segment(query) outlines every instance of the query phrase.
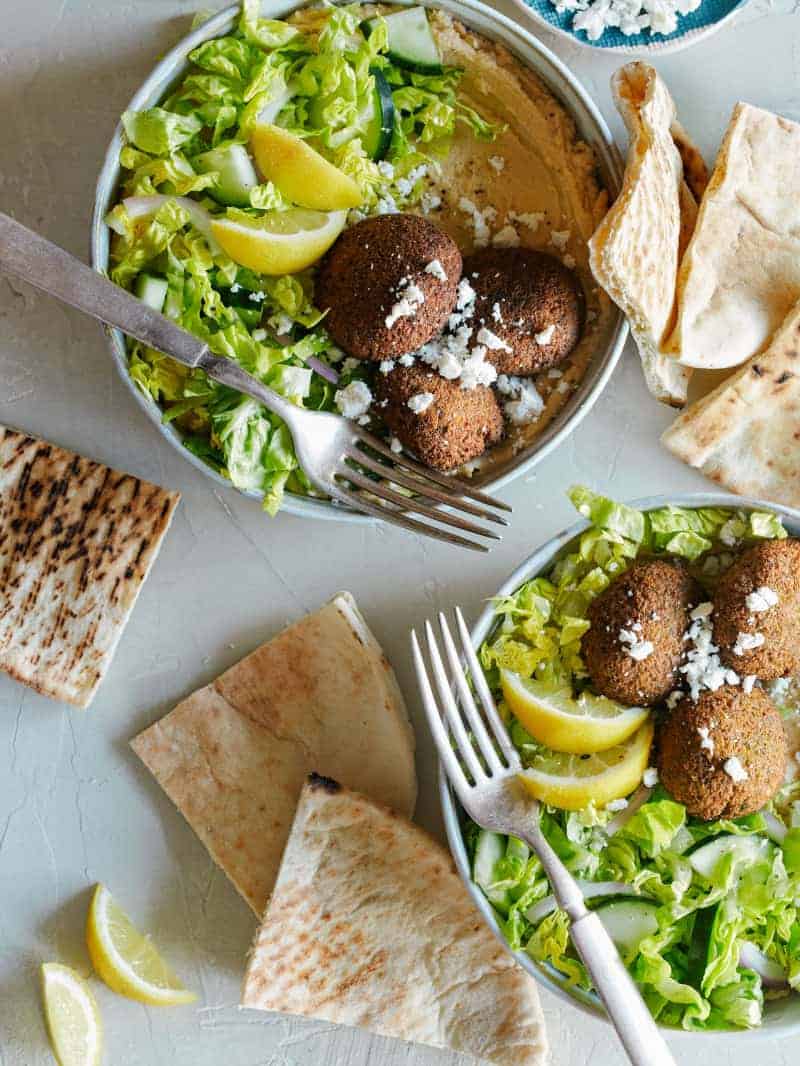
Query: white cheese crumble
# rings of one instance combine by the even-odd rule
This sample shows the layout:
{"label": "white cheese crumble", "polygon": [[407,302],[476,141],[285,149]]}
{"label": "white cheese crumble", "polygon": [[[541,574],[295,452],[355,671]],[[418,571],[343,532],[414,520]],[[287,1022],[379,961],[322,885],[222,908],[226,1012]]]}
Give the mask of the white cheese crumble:
{"label": "white cheese crumble", "polygon": [[427,410],[434,403],[434,395],[429,392],[422,392],[410,397],[407,403],[408,408],[415,414],[419,414]]}
{"label": "white cheese crumble", "polygon": [[642,781],[645,787],[652,788],[659,782],[659,774],[656,767],[649,767],[644,770]]}
{"label": "white cheese crumble", "polygon": [[550,235],[550,241],[553,246],[562,251],[564,250],[571,235],[569,230],[563,231],[553,231]]}
{"label": "white cheese crumble", "polygon": [[434,259],[426,265],[425,272],[431,275],[440,281],[445,282],[448,280],[448,276],[444,268],[439,259]]}
{"label": "white cheese crumble", "polygon": [[620,798],[611,801],[606,804],[605,809],[610,812],[618,812],[627,808],[628,804],[628,800],[625,798]]}
{"label": "white cheese crumble", "polygon": [[749,776],[738,757],[732,756],[723,762],[723,771],[736,783],[740,783],[747,780]]}
{"label": "white cheese crumble", "polygon": [[544,329],[533,336],[538,345],[543,346],[549,344],[552,339],[555,332],[555,324],[552,323]]}
{"label": "white cheese crumble", "polygon": [[753,690],[755,683],[757,679],[756,675],[747,675],[742,680],[742,691],[746,694],[750,694]]}
{"label": "white cheese crumble", "polygon": [[420,205],[422,212],[426,215],[439,208],[441,204],[441,198],[438,194],[428,191],[424,191],[420,199]]}
{"label": "white cheese crumble", "polygon": [[713,757],[715,749],[714,741],[710,734],[710,728],[703,726],[696,729],[701,739],[700,746],[701,750],[705,750],[709,752],[709,756]]}
{"label": "white cheese crumble", "polygon": [[737,636],[736,641],[732,650],[736,656],[741,656],[747,652],[762,646],[765,642],[764,634],[759,632],[753,633],[740,632]]}
{"label": "white cheese crumble", "polygon": [[739,541],[738,530],[740,524],[736,519],[732,518],[725,522],[721,528],[719,534],[720,541],[725,545],[732,548],[737,546]]}
{"label": "white cheese crumble", "polygon": [[496,334],[486,327],[481,327],[478,332],[476,339],[479,344],[483,345],[490,350],[501,350],[511,352],[512,348]]}
{"label": "white cheese crumble", "polygon": [[505,168],[506,162],[504,158],[500,156],[495,155],[490,157],[488,161],[490,165],[497,173],[501,173]]}
{"label": "white cheese crumble", "polygon": [[641,623],[634,623],[628,628],[621,628],[618,635],[619,642],[623,645],[623,649],[632,660],[642,661],[649,657],[654,651],[654,643],[642,639],[640,635],[641,631]]}
{"label": "white cheese crumble", "polygon": [[384,375],[388,375],[395,367],[395,361],[388,359],[380,361],[379,368],[380,372]]}
{"label": "white cheese crumble", "polygon": [[572,24],[575,30],[586,32],[588,39],[593,41],[599,39],[607,28],[618,28],[623,35],[630,36],[649,30],[651,36],[655,34],[669,35],[677,28],[679,16],[691,13],[700,5],[701,0],[551,0],[558,13],[575,12]]}
{"label": "white cheese crumble", "polygon": [[575,257],[569,254],[565,254],[563,257],[563,262],[564,266],[571,270],[574,270],[577,264]]}
{"label": "white cheese crumble", "polygon": [[497,379],[497,387],[500,394],[509,398],[503,404],[505,417],[515,425],[524,425],[529,424],[537,419],[544,409],[544,402],[531,380],[507,375],[500,375]]}
{"label": "white cheese crumble", "polygon": [[540,212],[517,212],[512,210],[507,213],[507,219],[512,222],[519,222],[533,232],[538,228],[539,224],[545,220],[545,214]]}
{"label": "white cheese crumble", "polygon": [[491,241],[493,246],[499,248],[513,248],[520,246],[520,238],[518,233],[513,225],[507,224],[494,234]]}
{"label": "white cheese crumble", "polygon": [[699,605],[690,614],[691,626],[683,639],[692,645],[687,652],[686,661],[679,669],[688,684],[691,697],[695,702],[703,690],[715,691],[725,684],[734,685],[739,684],[740,679],[737,673],[721,664],[718,647],[713,644],[713,626],[711,622],[713,603],[706,602]]}
{"label": "white cheese crumble", "polygon": [[475,246],[479,248],[488,246],[490,238],[489,223],[496,219],[496,209],[490,206],[480,210],[472,201],[465,197],[460,197],[458,204],[459,210],[468,215],[473,229]]}
{"label": "white cheese crumble", "polygon": [[392,435],[390,442],[390,448],[393,453],[398,454],[403,451],[403,446],[400,440],[396,437]]}
{"label": "white cheese crumble", "polygon": [[403,278],[398,285],[397,292],[398,298],[385,319],[386,328],[390,330],[400,318],[416,316],[417,312],[425,301],[425,294],[417,284],[409,279]]}
{"label": "white cheese crumble", "polygon": [[400,365],[405,367],[409,367],[413,365],[415,361],[415,356],[411,353],[407,353],[399,357],[398,361]]}
{"label": "white cheese crumble", "polygon": [[748,609],[754,613],[764,613],[778,603],[779,598],[776,592],[768,586],[761,586],[747,596],[745,602]]}
{"label": "white cheese crumble", "polygon": [[492,316],[493,320],[499,324],[503,324],[503,319],[501,310],[499,302],[495,302],[492,306]]}
{"label": "white cheese crumble", "polygon": [[365,415],[372,401],[372,394],[366,383],[362,381],[353,381],[344,388],[338,390],[335,394],[335,402],[341,414],[349,419],[357,419]]}

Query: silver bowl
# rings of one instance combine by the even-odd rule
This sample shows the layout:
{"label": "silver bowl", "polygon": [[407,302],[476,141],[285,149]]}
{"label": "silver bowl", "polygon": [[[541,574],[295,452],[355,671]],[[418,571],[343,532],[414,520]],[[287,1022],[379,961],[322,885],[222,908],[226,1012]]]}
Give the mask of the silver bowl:
{"label": "silver bowl", "polygon": [[[601,182],[614,197],[621,184],[622,162],[607,125],[586,91],[559,59],[530,34],[509,19],[476,0],[444,0],[440,3],[420,0],[430,6],[446,10],[485,37],[500,42],[539,75],[575,120],[581,138],[593,147],[598,159]],[[472,482],[491,494],[531,468],[559,445],[585,416],[608,381],[623,348],[628,331],[624,316],[616,310],[606,346],[596,353],[577,389],[557,416],[531,444],[487,472],[474,474]],[[157,105],[189,68],[188,54],[205,41],[231,32],[238,18],[240,8],[237,4],[221,11],[187,36],[158,64],[127,106],[132,111]],[[123,129],[119,123],[104,159],[97,185],[91,231],[91,263],[96,270],[107,273],[109,262],[109,231],[103,220],[116,201],[120,180],[119,153],[123,143]],[[230,488],[231,483],[182,446],[181,435],[173,424],[163,424],[160,407],[137,388],[128,374],[125,341],[122,331],[104,326],[114,362],[134,398],[162,436],[182,452],[186,459],[218,485]],[[290,513],[311,518],[371,522],[375,520],[325,501],[287,492],[283,508]],[[262,0],[263,15],[281,19],[304,5],[307,0]],[[250,490],[244,494],[260,500],[261,494]]]}
{"label": "silver bowl", "polygon": [[[567,980],[553,968],[539,963],[523,951],[513,952],[504,937],[493,908],[478,886],[472,880],[469,861],[461,829],[461,808],[440,765],[439,772],[439,790],[448,842],[461,878],[484,919],[497,938],[527,972],[561,998],[589,1013],[608,1020],[597,996],[591,992],[569,986]],[[674,496],[654,496],[631,501],[629,505],[646,512],[670,504],[681,507],[721,507],[768,511],[779,515],[791,536],[800,537],[800,511],[755,499],[720,493],[697,493]],[[548,571],[591,524],[582,519],[558,533],[530,556],[508,577],[496,594],[499,598],[509,596],[529,580]],[[762,1027],[756,1029],[735,1031],[736,1039],[778,1038],[797,1033],[800,1028],[800,995],[793,994],[786,998],[769,1001],[766,1005]],[[497,624],[493,607],[488,603],[470,632],[473,645],[477,651]],[[688,1033],[682,1030],[670,1029],[672,1036],[682,1036],[696,1040],[702,1035],[720,1037],[721,1033]]]}

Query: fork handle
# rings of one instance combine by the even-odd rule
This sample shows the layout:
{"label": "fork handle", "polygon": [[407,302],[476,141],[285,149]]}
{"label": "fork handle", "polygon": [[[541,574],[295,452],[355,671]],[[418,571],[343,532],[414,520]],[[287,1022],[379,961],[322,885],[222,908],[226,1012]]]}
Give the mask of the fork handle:
{"label": "fork handle", "polygon": [[571,923],[571,935],[573,943],[586,968],[624,1047],[632,1066],[675,1066],[675,1062],[658,1027],[599,917],[596,913],[588,912]]}

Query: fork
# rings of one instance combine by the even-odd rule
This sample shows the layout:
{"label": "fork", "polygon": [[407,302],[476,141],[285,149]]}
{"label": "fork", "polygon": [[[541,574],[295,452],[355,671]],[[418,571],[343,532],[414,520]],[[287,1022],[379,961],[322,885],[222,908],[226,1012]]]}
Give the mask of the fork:
{"label": "fork", "polygon": [[[377,517],[411,531],[474,550],[488,551],[486,543],[460,535],[466,533],[494,541],[502,538],[483,522],[504,526],[509,524],[499,511],[510,512],[512,508],[458,479],[432,471],[408,457],[399,458],[377,437],[337,414],[307,410],[288,401],[233,361],[213,354],[205,343],[54,244],[0,212],[0,270],[19,277],[72,306],[166,354],[186,366],[203,370],[209,377],[256,400],[283,420],[292,436],[298,461],[315,488],[338,503]],[[411,498],[398,490],[398,486],[415,494]],[[382,480],[373,480],[366,471]]]}
{"label": "fork", "polygon": [[[453,681],[449,680],[432,624],[424,622],[431,671],[438,696],[437,702],[415,630],[411,635],[413,658],[426,716],[447,777],[466,814],[482,828],[516,836],[527,843],[539,859],[550,883],[557,904],[569,916],[572,941],[590,976],[633,1066],[676,1066],[673,1058],[652,1016],[597,914],[588,910],[580,888],[543,835],[539,823],[539,802],[526,794],[516,779],[523,766],[501,719],[476,654],[460,607],[454,610],[461,647],[461,659],[443,612],[439,614],[441,637]],[[479,712],[468,678],[468,673],[484,713]]]}

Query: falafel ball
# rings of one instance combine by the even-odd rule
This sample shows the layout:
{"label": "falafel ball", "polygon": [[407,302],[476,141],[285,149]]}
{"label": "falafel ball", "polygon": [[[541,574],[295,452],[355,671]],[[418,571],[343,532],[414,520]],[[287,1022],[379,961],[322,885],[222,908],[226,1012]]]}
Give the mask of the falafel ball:
{"label": "falafel ball", "polygon": [[582,638],[582,654],[593,685],[600,694],[628,705],[650,706],[663,701],[676,685],[684,647],[683,637],[689,625],[689,610],[699,599],[699,589],[684,567],[672,561],[653,559],[636,562],[608,586],[588,607],[590,628]]}
{"label": "falafel ball", "polygon": [[705,691],[696,702],[687,697],[665,718],[659,733],[657,765],[661,782],[676,800],[684,804],[690,814],[707,821],[723,817],[735,818],[760,810],[780,787],[785,773],[787,758],[787,743],[780,714],[766,693],[757,686],[748,694],[739,687],[724,686],[714,691]]}
{"label": "falafel ball", "polygon": [[568,357],[579,340],[583,327],[585,312],[584,293],[576,275],[552,255],[525,248],[488,248],[469,256],[464,262],[464,276],[476,292],[475,309],[470,323],[476,331],[482,326],[502,341],[503,347],[488,347],[486,358],[492,362],[500,374],[529,376],[560,363]]}
{"label": "falafel ball", "polygon": [[378,410],[392,433],[424,463],[437,470],[449,471],[481,455],[486,449],[499,441],[503,433],[503,417],[493,391],[485,385],[463,390],[456,381],[448,380],[426,367],[414,365],[408,367],[398,366],[387,374],[376,374],[375,391]]}
{"label": "falafel ball", "polygon": [[432,339],[444,326],[454,305],[462,268],[461,253],[451,238],[425,218],[408,214],[392,214],[369,218],[345,230],[322,262],[316,282],[315,303],[320,309],[329,311],[324,324],[335,343],[355,358],[376,361],[392,358],[415,350]]}
{"label": "falafel ball", "polygon": [[714,642],[719,646],[721,659],[742,676],[753,675],[767,682],[800,671],[800,540],[788,538],[761,542],[743,552],[720,579],[714,601]]}

